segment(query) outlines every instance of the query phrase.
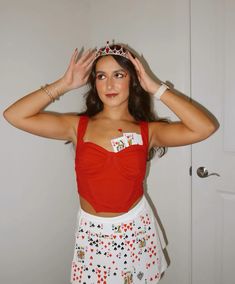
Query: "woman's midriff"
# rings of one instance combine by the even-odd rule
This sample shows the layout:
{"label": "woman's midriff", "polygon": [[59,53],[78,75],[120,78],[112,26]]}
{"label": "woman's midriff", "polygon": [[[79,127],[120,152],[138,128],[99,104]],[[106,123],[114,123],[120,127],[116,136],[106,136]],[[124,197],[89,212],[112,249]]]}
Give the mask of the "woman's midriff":
{"label": "woman's midriff", "polygon": [[[101,212],[97,213],[90,203],[85,200],[85,199],[80,196],[80,200],[81,208],[86,212],[93,215],[104,217],[113,217],[121,215],[125,213],[127,212],[117,212],[119,213],[111,212]],[[141,200],[142,196],[138,198],[136,202],[132,205],[130,209],[131,209],[136,205],[137,205],[140,200]]]}

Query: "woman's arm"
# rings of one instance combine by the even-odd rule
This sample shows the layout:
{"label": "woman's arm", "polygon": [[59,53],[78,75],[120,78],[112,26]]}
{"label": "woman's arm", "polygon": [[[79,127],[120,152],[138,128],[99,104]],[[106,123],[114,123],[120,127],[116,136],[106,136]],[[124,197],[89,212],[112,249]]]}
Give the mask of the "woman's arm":
{"label": "woman's arm", "polygon": [[[49,138],[65,140],[71,140],[74,132],[74,123],[77,118],[74,114],[69,113],[65,114],[57,113],[53,114],[42,110],[51,103],[51,98],[43,89],[39,89],[19,99],[5,110],[3,114],[5,119],[14,126],[20,129],[28,132],[37,135]],[[62,78],[46,86],[47,92],[57,100],[60,96],[73,89],[79,88],[86,83],[92,63],[94,59],[94,53],[89,50],[86,52],[77,60],[78,52],[76,48],[71,58],[69,66],[67,70]]]}
{"label": "woman's arm", "polygon": [[[166,90],[161,97],[161,101],[175,113],[180,120],[180,121],[172,123],[168,123],[154,122],[149,124],[150,132],[150,140],[153,146],[178,146],[192,144],[203,140],[207,138],[215,132],[218,127],[214,121],[210,117],[207,113],[197,106],[188,100],[174,93],[170,90]],[[156,83],[156,87],[152,89],[150,93],[154,94],[159,87]]]}
{"label": "woman's arm", "polygon": [[[204,140],[215,132],[218,127],[213,119],[212,120],[208,114],[200,108],[188,100],[187,100],[181,96],[177,95],[170,90],[166,90],[162,95],[160,99],[167,106],[176,114],[180,121],[172,123],[158,122],[153,122],[149,123],[150,147],[159,146],[180,146],[195,143]],[[133,58],[129,52],[128,54],[129,58],[135,66],[139,79],[141,85],[146,91],[152,95],[156,93],[160,85],[151,78],[146,72],[142,64],[137,58]]]}

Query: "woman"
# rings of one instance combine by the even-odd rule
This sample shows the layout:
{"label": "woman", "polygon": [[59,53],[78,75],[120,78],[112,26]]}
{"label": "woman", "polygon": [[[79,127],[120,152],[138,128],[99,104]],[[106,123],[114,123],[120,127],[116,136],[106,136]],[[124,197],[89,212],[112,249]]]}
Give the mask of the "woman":
{"label": "woman", "polygon": [[[160,84],[152,79],[146,72],[139,59],[124,47],[108,44],[104,47],[97,51],[88,50],[79,57],[77,48],[73,53],[68,69],[60,79],[20,99],[5,110],[4,117],[14,126],[33,134],[55,139],[70,140],[76,148],[75,167],[81,205],[78,214],[74,255],[71,272],[71,283],[157,283],[167,266],[162,250],[158,226],[152,210],[145,197],[143,187],[147,160],[153,156],[155,148],[192,144],[203,140],[210,136],[217,128],[208,115],[185,99],[175,94],[164,84]],[[91,87],[86,100],[87,110],[80,115],[72,114],[52,114],[42,111],[47,105],[69,91],[80,87],[88,83]],[[156,120],[150,109],[150,96],[158,98],[179,117],[180,121],[172,124]]]}

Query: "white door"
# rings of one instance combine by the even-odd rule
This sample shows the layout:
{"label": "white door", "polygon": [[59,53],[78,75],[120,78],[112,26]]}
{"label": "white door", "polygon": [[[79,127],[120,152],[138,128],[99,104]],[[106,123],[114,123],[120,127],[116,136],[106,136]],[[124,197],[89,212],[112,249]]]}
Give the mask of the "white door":
{"label": "white door", "polygon": [[[192,146],[192,280],[192,284],[235,284],[235,171],[235,85],[235,0],[191,0],[191,17],[192,77],[192,98],[206,107],[216,116],[220,124],[219,131],[207,140]],[[196,174],[199,167],[205,167],[209,173],[218,173],[220,177],[213,175],[201,178]]]}

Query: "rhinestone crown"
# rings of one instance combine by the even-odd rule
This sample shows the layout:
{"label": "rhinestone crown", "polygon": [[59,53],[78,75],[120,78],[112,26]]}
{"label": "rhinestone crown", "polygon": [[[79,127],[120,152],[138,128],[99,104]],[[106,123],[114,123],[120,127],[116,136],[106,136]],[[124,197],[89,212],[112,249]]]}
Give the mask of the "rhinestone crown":
{"label": "rhinestone crown", "polygon": [[96,51],[96,54],[95,59],[101,56],[112,55],[117,55],[122,56],[128,59],[127,51],[123,46],[114,44],[110,46],[109,43],[109,41],[108,40],[106,46],[101,48]]}

